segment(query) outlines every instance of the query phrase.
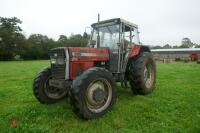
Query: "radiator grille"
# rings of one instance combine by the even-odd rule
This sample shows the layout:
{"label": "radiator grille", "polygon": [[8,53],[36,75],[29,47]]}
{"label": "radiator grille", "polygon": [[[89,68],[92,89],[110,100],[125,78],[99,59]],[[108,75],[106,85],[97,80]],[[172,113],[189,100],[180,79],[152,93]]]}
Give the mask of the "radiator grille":
{"label": "radiator grille", "polygon": [[65,60],[65,49],[63,48],[54,48],[56,49],[52,49],[50,52],[50,58],[53,58],[57,60],[63,60],[63,64],[56,64],[58,63],[54,64],[51,64],[51,70],[53,79],[65,79],[65,74],[66,64],[64,60]]}
{"label": "radiator grille", "polygon": [[55,48],[50,51],[50,55],[51,57],[55,57],[55,54],[57,54],[57,57],[63,57],[64,59],[65,55],[65,49],[63,48]]}
{"label": "radiator grille", "polygon": [[51,67],[52,77],[55,79],[65,79],[65,65],[56,65],[52,64]]}

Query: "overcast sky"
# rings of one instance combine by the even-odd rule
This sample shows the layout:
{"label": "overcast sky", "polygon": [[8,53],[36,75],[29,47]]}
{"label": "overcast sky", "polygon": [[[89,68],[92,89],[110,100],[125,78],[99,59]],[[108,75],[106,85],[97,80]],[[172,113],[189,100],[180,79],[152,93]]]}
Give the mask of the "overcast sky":
{"label": "overcast sky", "polygon": [[47,35],[52,38],[57,39],[61,34],[68,35],[68,36],[72,33],[83,33],[86,26],[90,26],[90,24],[97,21],[97,13],[101,13],[101,20],[120,17],[132,22],[138,24],[140,33],[140,39],[144,44],[153,45],[162,45],[168,43],[172,45],[176,45],[180,44],[183,37],[189,37],[192,41],[196,43],[200,43],[200,0],[111,0],[43,0],[0,0],[0,16],[5,17],[10,17],[15,16],[22,20],[23,22],[21,26],[27,36],[33,33],[37,33]]}

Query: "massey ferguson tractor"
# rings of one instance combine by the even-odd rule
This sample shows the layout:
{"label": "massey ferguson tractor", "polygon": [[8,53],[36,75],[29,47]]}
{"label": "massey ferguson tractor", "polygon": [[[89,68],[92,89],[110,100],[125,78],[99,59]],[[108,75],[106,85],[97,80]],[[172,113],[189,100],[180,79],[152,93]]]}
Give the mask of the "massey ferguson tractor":
{"label": "massey ferguson tractor", "polygon": [[92,29],[88,47],[59,47],[50,50],[50,66],[42,70],[35,78],[33,84],[33,89],[35,97],[43,104],[51,104],[58,101],[64,97],[69,96],[71,106],[74,113],[79,117],[83,119],[92,119],[103,115],[113,107],[116,99],[116,89],[115,85],[117,82],[121,83],[122,87],[126,89],[129,85],[134,94],[139,94],[144,95],[153,91],[156,79],[156,66],[150,50],[147,46],[140,45],[139,37],[138,26],[132,23],[119,18],[113,19],[98,22],[91,25]]}

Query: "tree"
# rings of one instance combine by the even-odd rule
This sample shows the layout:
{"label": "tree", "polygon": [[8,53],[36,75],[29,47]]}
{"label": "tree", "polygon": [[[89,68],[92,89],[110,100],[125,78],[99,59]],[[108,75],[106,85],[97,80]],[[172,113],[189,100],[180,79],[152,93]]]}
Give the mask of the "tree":
{"label": "tree", "polygon": [[68,37],[64,35],[60,35],[59,38],[56,43],[57,43],[58,46],[63,46],[67,44],[68,42]]}
{"label": "tree", "polygon": [[173,47],[168,44],[167,44],[162,47],[165,49],[169,49]]}
{"label": "tree", "polygon": [[154,46],[151,46],[151,49],[162,49],[162,47],[158,45]]}
{"label": "tree", "polygon": [[31,51],[29,51],[30,56],[27,58],[38,59],[48,59],[49,57],[49,53],[48,53],[50,49],[56,47],[56,44],[54,40],[50,38],[47,37],[47,36],[39,34],[33,34],[29,36],[28,41],[31,47]]}
{"label": "tree", "polygon": [[174,48],[178,48],[180,47],[176,45],[174,46],[172,47]]}
{"label": "tree", "polygon": [[6,29],[11,32],[20,33],[21,33],[22,30],[20,26],[18,25],[22,23],[22,21],[16,17],[8,18],[4,17],[0,17],[0,28],[2,29]]}
{"label": "tree", "polygon": [[184,38],[182,39],[182,43],[180,47],[181,48],[188,48],[193,47],[194,44],[193,44],[189,38]]}
{"label": "tree", "polygon": [[62,46],[71,47],[86,47],[89,39],[89,34],[87,37],[79,34],[73,34],[69,37],[68,37],[64,35],[60,35],[58,40],[54,41],[53,39],[49,38],[45,35],[37,34],[33,34],[28,37],[28,40],[25,36],[20,26],[19,26],[22,22],[21,20],[15,17],[9,18],[0,17],[0,60],[14,60],[14,57],[20,57],[24,59],[49,59],[49,50],[56,47],[64,47]]}
{"label": "tree", "polygon": [[73,47],[86,47],[88,42],[88,39],[83,37],[79,34],[75,34],[77,35],[71,35],[69,39],[68,38],[68,42],[66,46]]}
{"label": "tree", "polygon": [[21,20],[15,17],[9,18],[0,17],[0,35],[1,39],[0,44],[0,60],[9,60],[13,59],[15,55],[19,54],[23,54],[26,50],[28,47],[26,45],[26,41],[25,37],[22,33],[22,30],[20,26],[18,25],[22,23],[22,21]]}
{"label": "tree", "polygon": [[200,48],[200,44],[198,44],[194,43],[195,48]]}

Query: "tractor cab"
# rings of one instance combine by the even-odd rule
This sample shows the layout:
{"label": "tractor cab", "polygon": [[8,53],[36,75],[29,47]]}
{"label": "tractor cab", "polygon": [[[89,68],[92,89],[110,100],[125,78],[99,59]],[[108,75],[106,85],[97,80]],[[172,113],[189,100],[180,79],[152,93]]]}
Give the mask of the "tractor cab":
{"label": "tractor cab", "polygon": [[138,26],[132,23],[120,18],[115,18],[117,19],[112,19],[104,21],[101,21],[97,23],[92,24],[91,26],[93,30],[92,31],[90,41],[90,47],[95,48],[108,48],[110,52],[110,71],[115,72],[121,72],[123,66],[119,64],[122,64],[125,60],[125,56],[127,56],[126,54],[131,50],[134,44],[140,44],[139,37]]}
{"label": "tractor cab", "polygon": [[114,19],[112,19],[92,24],[91,26],[93,29],[91,34],[90,45],[93,47],[99,48],[99,47],[103,48],[106,47],[112,50],[115,50],[124,47],[124,48],[129,47],[130,49],[132,45],[135,44],[139,44],[138,26],[132,23],[122,19],[118,18]]}

